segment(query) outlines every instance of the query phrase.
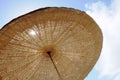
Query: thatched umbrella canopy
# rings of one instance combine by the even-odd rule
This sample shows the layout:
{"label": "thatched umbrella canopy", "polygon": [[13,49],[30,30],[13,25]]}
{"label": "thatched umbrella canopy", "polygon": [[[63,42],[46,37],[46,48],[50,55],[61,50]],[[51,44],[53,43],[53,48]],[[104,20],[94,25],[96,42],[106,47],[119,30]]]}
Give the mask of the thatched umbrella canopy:
{"label": "thatched umbrella canopy", "polygon": [[24,15],[20,17],[13,20],[2,28],[0,31],[0,76],[2,80],[82,80],[87,76],[89,72],[97,61],[101,51],[102,45],[102,34],[100,29],[93,19],[84,12],[78,10],[67,8],[43,8],[45,9],[40,9]]}

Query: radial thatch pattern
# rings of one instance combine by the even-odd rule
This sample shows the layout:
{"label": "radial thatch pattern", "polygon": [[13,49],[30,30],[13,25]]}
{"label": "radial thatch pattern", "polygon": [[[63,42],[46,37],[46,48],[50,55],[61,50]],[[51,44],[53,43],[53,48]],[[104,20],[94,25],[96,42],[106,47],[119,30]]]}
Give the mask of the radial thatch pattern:
{"label": "radial thatch pattern", "polygon": [[3,29],[0,30],[0,77],[4,80],[82,80],[85,78],[96,62],[99,56],[101,50],[102,44],[102,35],[101,31],[98,26],[91,17],[90,17],[84,12],[77,10],[65,8],[44,8],[46,9],[41,9],[25,15],[18,18],[5,25]]}

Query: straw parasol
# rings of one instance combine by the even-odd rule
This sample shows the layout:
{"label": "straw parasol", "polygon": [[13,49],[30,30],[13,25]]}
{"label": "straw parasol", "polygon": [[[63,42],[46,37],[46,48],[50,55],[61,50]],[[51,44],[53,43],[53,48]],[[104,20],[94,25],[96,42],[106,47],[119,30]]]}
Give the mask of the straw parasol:
{"label": "straw parasol", "polygon": [[1,80],[83,80],[88,74],[98,59],[99,56],[101,51],[102,45],[102,34],[100,29],[94,20],[84,12],[75,9],[67,8],[59,8],[54,7],[50,8],[45,8],[34,11],[17,18],[13,20],[3,27],[0,31],[0,76]]}

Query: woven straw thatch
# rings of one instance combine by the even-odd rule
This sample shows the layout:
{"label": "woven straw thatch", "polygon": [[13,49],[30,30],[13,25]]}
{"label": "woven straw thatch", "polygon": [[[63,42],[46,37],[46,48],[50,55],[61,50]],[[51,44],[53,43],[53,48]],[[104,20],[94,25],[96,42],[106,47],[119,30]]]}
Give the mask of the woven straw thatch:
{"label": "woven straw thatch", "polygon": [[41,9],[27,14],[15,19],[3,27],[0,31],[0,78],[3,80],[82,80],[85,78],[96,62],[100,54],[102,46],[102,34],[100,29],[93,19],[84,12],[78,10],[66,8],[44,8],[46,9]]}

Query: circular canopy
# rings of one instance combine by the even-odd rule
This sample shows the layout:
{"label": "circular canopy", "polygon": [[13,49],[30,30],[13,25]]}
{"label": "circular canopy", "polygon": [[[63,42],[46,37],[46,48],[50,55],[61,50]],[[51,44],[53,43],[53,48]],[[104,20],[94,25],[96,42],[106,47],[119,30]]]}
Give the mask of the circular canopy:
{"label": "circular canopy", "polygon": [[100,29],[93,19],[84,12],[78,10],[67,8],[43,8],[45,9],[40,9],[27,14],[13,20],[2,28],[0,31],[0,78],[3,80],[82,80],[85,78],[96,62],[100,54],[102,46],[102,34]]}

